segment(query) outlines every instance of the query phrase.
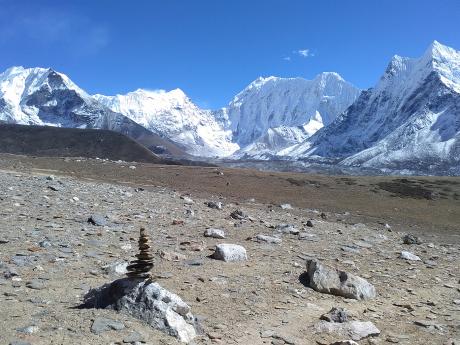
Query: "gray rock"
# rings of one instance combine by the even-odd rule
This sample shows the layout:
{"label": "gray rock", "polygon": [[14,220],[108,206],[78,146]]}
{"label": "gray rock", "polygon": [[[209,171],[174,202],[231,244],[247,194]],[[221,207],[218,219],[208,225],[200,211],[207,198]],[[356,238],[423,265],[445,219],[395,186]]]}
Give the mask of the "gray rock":
{"label": "gray rock", "polygon": [[186,196],[180,196],[180,200],[181,199],[183,200],[185,204],[193,204],[194,202],[190,197]]}
{"label": "gray rock", "polygon": [[290,224],[280,224],[276,226],[275,230],[280,233],[298,235],[299,233],[299,231],[294,225]]}
{"label": "gray rock", "polygon": [[352,340],[341,340],[343,341],[339,341],[329,344],[332,345],[359,345],[358,343]]}
{"label": "gray rock", "polygon": [[97,334],[99,334],[106,331],[113,330],[121,330],[125,328],[125,326],[123,323],[116,320],[111,319],[102,317],[99,317],[94,320],[92,325],[91,328],[91,332]]}
{"label": "gray rock", "polygon": [[273,244],[281,244],[282,240],[281,238],[274,237],[261,234],[260,234],[255,237],[255,240],[259,242],[263,242]]}
{"label": "gray rock", "polygon": [[356,246],[352,245],[346,245],[341,247],[341,250],[345,252],[356,254],[360,253],[360,249]]}
{"label": "gray rock", "polygon": [[410,261],[421,261],[420,257],[417,256],[407,251],[403,251],[400,253],[400,257],[403,259]]}
{"label": "gray rock", "polygon": [[11,260],[14,264],[20,267],[26,266],[30,266],[34,265],[37,260],[37,258],[36,256],[28,255],[16,255],[12,257]]}
{"label": "gray rock", "polygon": [[248,217],[248,216],[244,211],[240,210],[234,210],[230,215],[230,217],[234,219],[239,220],[247,219]]}
{"label": "gray rock", "polygon": [[53,191],[60,191],[61,188],[59,186],[55,185],[49,185],[48,188]]}
{"label": "gray rock", "polygon": [[225,234],[224,230],[212,228],[205,230],[204,235],[206,237],[210,237],[219,239],[223,239],[225,238]]}
{"label": "gray rock", "polygon": [[302,232],[304,233],[299,233],[298,238],[300,240],[313,241],[317,241],[318,239],[316,234],[312,234],[307,232]]}
{"label": "gray rock", "polygon": [[355,341],[358,341],[365,338],[372,336],[377,336],[380,334],[380,330],[370,321],[365,322],[359,321],[353,321],[342,323],[335,323],[324,321],[320,321],[315,327],[316,332],[321,333],[333,333],[344,337],[348,337]]}
{"label": "gray rock", "polygon": [[192,314],[188,305],[178,296],[161,287],[158,283],[153,283],[147,280],[123,278],[89,291],[84,300],[86,307],[93,307],[111,309],[126,313],[147,323],[154,328],[162,331],[177,338],[181,341],[187,343],[191,342],[196,335],[196,320]]}
{"label": "gray rock", "polygon": [[35,325],[30,325],[28,326],[27,326],[19,328],[16,329],[17,332],[25,334],[31,334],[35,333],[39,331],[39,327]]}
{"label": "gray rock", "polygon": [[240,245],[232,244],[220,244],[216,246],[213,256],[214,259],[221,260],[228,262],[244,261],[247,260],[247,256],[246,249]]}
{"label": "gray rock", "polygon": [[338,308],[334,307],[327,313],[322,315],[320,318],[322,320],[329,321],[327,322],[343,323],[348,321],[348,313],[345,309],[341,308]]}
{"label": "gray rock", "polygon": [[313,224],[311,220],[309,220],[306,222],[306,226],[309,227],[313,227]]}
{"label": "gray rock", "polygon": [[319,292],[360,300],[365,299],[370,299],[375,298],[376,294],[374,286],[361,277],[321,264],[318,260],[307,260],[307,264],[306,264],[310,287]]}
{"label": "gray rock", "polygon": [[422,243],[418,237],[411,234],[406,234],[402,239],[404,244],[411,245],[416,244],[420,244]]}
{"label": "gray rock", "polygon": [[205,202],[205,205],[209,207],[209,208],[221,210],[223,208],[223,204],[221,202],[207,201],[209,202]]}
{"label": "gray rock", "polygon": [[38,243],[40,247],[45,248],[49,248],[53,245],[48,241],[46,240],[43,240]]}
{"label": "gray rock", "polygon": [[15,269],[11,267],[9,267],[4,273],[4,278],[8,279],[9,278],[16,276],[20,275],[19,274],[16,269]]}
{"label": "gray rock", "polygon": [[87,222],[93,225],[98,226],[103,226],[107,225],[107,221],[104,216],[96,214],[92,214],[88,219]]}
{"label": "gray rock", "polygon": [[26,287],[31,288],[29,289],[40,290],[44,289],[47,287],[44,281],[42,280],[36,279],[34,279],[26,283]]}
{"label": "gray rock", "polygon": [[127,336],[123,338],[123,342],[126,343],[144,342],[144,338],[140,333],[136,332],[132,332]]}
{"label": "gray rock", "polygon": [[9,345],[30,345],[32,344],[26,341],[20,340],[11,340],[13,341],[9,342]]}

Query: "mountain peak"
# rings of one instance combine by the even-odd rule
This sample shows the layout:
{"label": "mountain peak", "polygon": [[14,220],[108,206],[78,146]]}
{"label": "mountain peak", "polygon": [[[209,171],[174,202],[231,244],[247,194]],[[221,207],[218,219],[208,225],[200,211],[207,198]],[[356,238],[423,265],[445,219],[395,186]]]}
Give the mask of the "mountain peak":
{"label": "mountain peak", "polygon": [[434,59],[445,58],[450,58],[456,55],[458,55],[458,52],[454,49],[445,45],[444,45],[439,42],[435,40],[429,45],[429,46],[425,52],[424,56],[427,57]]}

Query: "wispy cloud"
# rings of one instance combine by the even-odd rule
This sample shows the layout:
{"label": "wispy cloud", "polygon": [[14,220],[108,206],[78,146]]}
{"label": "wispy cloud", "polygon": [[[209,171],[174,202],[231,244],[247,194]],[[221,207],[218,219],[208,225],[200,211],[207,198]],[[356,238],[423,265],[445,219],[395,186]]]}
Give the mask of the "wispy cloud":
{"label": "wispy cloud", "polygon": [[290,55],[289,55],[282,57],[283,60],[289,62],[296,58],[305,58],[314,57],[315,55],[315,53],[310,49],[307,48],[303,49],[293,50]]}
{"label": "wispy cloud", "polygon": [[304,58],[311,57],[313,57],[314,56],[314,52],[313,54],[310,49],[300,49],[295,52],[295,53]]}
{"label": "wispy cloud", "polygon": [[102,24],[94,22],[89,18],[81,14],[72,13],[65,11],[61,11],[49,8],[42,8],[32,13],[21,13],[21,16],[16,15],[15,7],[11,7],[0,13],[0,44],[7,44],[13,40],[20,40],[25,44],[34,43],[49,48],[56,46],[63,48],[72,54],[85,55],[89,55],[98,52],[109,44],[109,32],[108,28]]}

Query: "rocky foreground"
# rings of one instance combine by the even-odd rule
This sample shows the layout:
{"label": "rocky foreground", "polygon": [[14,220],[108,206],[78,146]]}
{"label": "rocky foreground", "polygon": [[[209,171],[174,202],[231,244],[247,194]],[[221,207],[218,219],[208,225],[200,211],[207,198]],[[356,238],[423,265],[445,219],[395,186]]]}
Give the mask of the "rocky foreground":
{"label": "rocky foreground", "polygon": [[299,209],[288,204],[276,205],[260,203],[255,199],[242,200],[237,204],[210,195],[205,199],[161,187],[135,188],[62,176],[14,171],[1,171],[0,179],[0,344],[167,344],[180,344],[179,340],[129,314],[110,309],[90,308],[84,305],[85,296],[92,289],[125,277],[126,267],[136,254],[139,230],[142,226],[149,232],[155,257],[152,272],[155,283],[181,297],[196,318],[198,335],[190,342],[197,344],[388,344],[458,344],[460,333],[459,243],[438,234],[415,236],[391,224],[352,224],[350,213],[334,214],[311,209]]}

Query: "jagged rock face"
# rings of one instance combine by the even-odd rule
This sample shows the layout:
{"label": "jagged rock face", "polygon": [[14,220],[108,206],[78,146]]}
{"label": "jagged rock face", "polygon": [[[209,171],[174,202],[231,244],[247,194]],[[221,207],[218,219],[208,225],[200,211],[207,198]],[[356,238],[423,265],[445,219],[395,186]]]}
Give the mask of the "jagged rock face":
{"label": "jagged rock face", "polygon": [[375,88],[363,92],[356,102],[328,127],[321,130],[306,142],[290,149],[286,154],[296,157],[308,157],[315,156],[344,159],[341,164],[374,168],[401,169],[430,172],[460,173],[460,53],[435,41],[421,58],[412,59],[395,56]]}
{"label": "jagged rock face", "polygon": [[[227,126],[232,129],[235,142],[243,147],[252,143],[266,134],[269,129],[282,126],[287,127],[304,127],[310,136],[319,128],[330,123],[356,99],[360,92],[357,88],[346,82],[337,73],[322,73],[313,80],[307,80],[300,78],[279,78],[273,77],[257,79],[233,99],[221,117],[227,120]],[[308,126],[312,120],[319,122],[319,126]]]}
{"label": "jagged rock face", "polygon": [[30,125],[44,125],[74,128],[83,128],[106,129],[122,133],[143,143],[150,148],[151,144],[163,144],[170,149],[171,145],[128,118],[111,110],[98,102],[77,86],[64,75],[51,69],[37,68],[26,69],[21,67],[12,67],[0,75],[0,122]]}

